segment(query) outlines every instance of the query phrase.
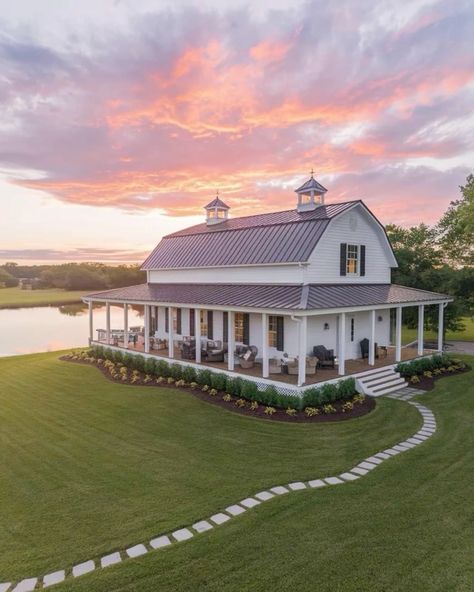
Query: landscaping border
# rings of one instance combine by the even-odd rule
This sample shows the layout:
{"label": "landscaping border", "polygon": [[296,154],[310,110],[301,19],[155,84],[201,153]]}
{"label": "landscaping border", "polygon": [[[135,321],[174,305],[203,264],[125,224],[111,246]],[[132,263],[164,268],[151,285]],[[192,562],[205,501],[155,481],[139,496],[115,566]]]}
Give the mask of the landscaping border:
{"label": "landscaping border", "polygon": [[130,357],[131,367],[125,365],[123,354],[118,360],[116,351],[102,347],[98,354],[109,356],[105,359],[90,354],[95,351],[93,347],[87,351],[74,352],[61,356],[60,360],[92,365],[98,368],[106,378],[120,384],[143,386],[157,386],[183,389],[202,400],[240,414],[261,419],[297,423],[315,423],[341,421],[363,416],[371,412],[376,406],[375,400],[357,392],[354,378],[341,379],[337,384],[327,384],[307,390],[302,396],[281,394],[270,385],[263,391],[258,389],[255,383],[241,378],[231,378],[224,374],[214,373],[204,368],[198,372],[193,369],[170,364],[165,360],[156,360],[134,356]]}

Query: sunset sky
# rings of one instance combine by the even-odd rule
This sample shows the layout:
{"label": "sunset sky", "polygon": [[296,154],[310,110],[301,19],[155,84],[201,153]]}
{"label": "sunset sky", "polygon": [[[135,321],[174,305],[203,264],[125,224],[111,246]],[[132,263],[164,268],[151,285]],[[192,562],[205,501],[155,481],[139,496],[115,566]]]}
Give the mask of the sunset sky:
{"label": "sunset sky", "polygon": [[34,262],[75,260],[138,261],[167,233],[203,220],[202,206],[219,192],[234,216],[295,207],[294,189],[308,178],[312,167],[318,180],[328,188],[327,202],[362,199],[384,223],[414,224],[435,222],[459,192],[458,187],[474,167],[474,2],[470,1],[317,1],[279,0],[254,2],[215,0],[192,2],[149,0],[17,0],[2,3],[0,26],[0,261]]}

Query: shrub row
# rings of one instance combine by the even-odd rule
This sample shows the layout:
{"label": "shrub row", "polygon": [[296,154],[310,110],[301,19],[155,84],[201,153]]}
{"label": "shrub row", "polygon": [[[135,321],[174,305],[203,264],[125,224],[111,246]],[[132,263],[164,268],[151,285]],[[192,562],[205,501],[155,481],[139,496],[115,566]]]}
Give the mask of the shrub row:
{"label": "shrub row", "polygon": [[175,381],[182,380],[189,384],[194,383],[227,393],[235,397],[241,397],[246,400],[280,408],[292,408],[300,410],[306,407],[316,407],[339,400],[348,400],[356,393],[355,382],[353,378],[341,380],[336,383],[307,389],[301,397],[279,393],[275,387],[270,385],[261,391],[255,382],[236,377],[230,377],[222,373],[216,373],[206,369],[197,370],[192,367],[168,362],[164,359],[146,358],[140,355],[132,354],[99,346],[93,346],[88,353],[96,359],[106,359],[151,376],[172,377]]}
{"label": "shrub row", "polygon": [[429,357],[421,358],[407,362],[401,362],[396,367],[396,371],[400,373],[401,376],[409,378],[413,376],[420,376],[427,372],[433,372],[439,369],[439,370],[450,367],[453,363],[453,361],[447,354],[440,354]]}

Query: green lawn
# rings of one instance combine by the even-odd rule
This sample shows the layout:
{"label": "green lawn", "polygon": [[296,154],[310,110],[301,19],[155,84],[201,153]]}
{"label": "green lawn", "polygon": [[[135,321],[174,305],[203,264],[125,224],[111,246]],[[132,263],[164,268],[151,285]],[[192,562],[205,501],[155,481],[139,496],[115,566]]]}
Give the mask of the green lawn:
{"label": "green lawn", "polygon": [[[57,353],[0,358],[0,406],[2,465],[0,484],[1,527],[0,532],[0,579],[41,575],[149,539],[158,534],[190,524],[264,488],[300,479],[304,480],[340,473],[379,449],[383,449],[412,434],[422,423],[414,408],[388,399],[379,401],[375,410],[365,417],[336,424],[293,424],[264,421],[235,414],[176,390],[118,385],[109,381],[95,368],[58,361]],[[167,590],[198,589],[207,581],[211,589],[245,590],[244,580],[256,568],[269,583],[284,564],[292,578],[298,563],[313,565],[322,548],[308,549],[293,563],[290,558],[301,545],[297,531],[301,527],[303,540],[309,536],[308,525],[316,519],[331,518],[323,501],[325,497],[314,494],[291,496],[240,518],[191,544],[122,567],[125,579],[139,577],[130,588],[122,588],[120,572],[113,570],[100,577],[112,578],[110,585],[97,578],[64,584],[63,589],[79,585],[88,590],[140,589],[142,576],[148,589],[162,588],[163,571],[170,572]],[[354,517],[367,506],[362,499],[354,497]],[[189,555],[191,571],[173,567]],[[268,545],[274,547],[275,557],[270,559]],[[397,460],[390,466],[392,473],[398,464]],[[320,534],[312,533],[315,544]],[[343,488],[354,492],[352,484]],[[266,522],[273,516],[272,526]]]}
{"label": "green lawn", "polygon": [[[465,330],[460,332],[446,332],[445,341],[455,340],[460,341],[474,341],[474,318],[470,317],[463,317],[462,321],[465,326]],[[417,328],[411,329],[403,325],[402,332],[402,343],[405,344],[410,343],[417,340]],[[436,331],[429,331],[425,330],[424,335],[425,340],[430,340],[437,341],[437,335]]]}
{"label": "green lawn", "polygon": [[17,287],[13,288],[0,288],[0,309],[5,308],[15,308],[67,304],[81,301],[81,298],[88,292],[82,291],[69,291],[58,289],[24,290]]}
{"label": "green lawn", "polygon": [[[195,592],[281,592],[289,590],[331,592],[469,592],[473,590],[474,566],[472,559],[472,544],[474,537],[472,498],[474,483],[474,432],[472,425],[474,414],[474,381],[471,373],[442,379],[432,393],[420,395],[419,399],[433,410],[438,420],[438,431],[430,440],[414,449],[390,460],[362,479],[353,483],[320,490],[299,492],[273,500],[220,527],[186,542],[58,586],[57,591],[82,592]],[[384,421],[391,422],[408,405],[397,401]],[[397,417],[397,430],[404,432],[412,420]],[[330,439],[331,428],[324,426],[325,437]],[[314,473],[321,474],[319,462],[314,463]],[[474,364],[474,357],[460,356]],[[363,445],[364,437],[353,445]],[[353,423],[351,429],[360,427]]]}

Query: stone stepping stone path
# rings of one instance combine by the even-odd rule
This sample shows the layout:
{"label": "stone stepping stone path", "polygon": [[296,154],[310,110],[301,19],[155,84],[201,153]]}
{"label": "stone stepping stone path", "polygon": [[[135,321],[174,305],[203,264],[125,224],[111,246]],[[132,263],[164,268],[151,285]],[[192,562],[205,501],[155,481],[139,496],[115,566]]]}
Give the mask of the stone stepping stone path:
{"label": "stone stepping stone path", "polygon": [[[132,559],[147,554],[150,549],[156,550],[191,539],[195,533],[202,534],[270,500],[289,493],[321,488],[353,482],[368,474],[393,457],[417,447],[435,434],[437,427],[435,416],[426,406],[410,400],[415,396],[422,394],[421,390],[408,387],[387,395],[387,398],[403,401],[415,407],[423,419],[423,426],[412,436],[388,449],[373,454],[351,469],[339,475],[314,479],[306,482],[297,481],[284,485],[277,485],[246,498],[205,519],[199,521],[188,527],[183,527],[169,534],[163,534],[145,543],[139,543],[127,549],[116,551],[104,556],[98,560],[98,566],[103,569],[120,563],[127,558]],[[0,583],[0,592],[26,592],[49,587],[62,582],[69,577],[79,577],[96,570],[96,561],[92,559],[66,569],[58,570],[40,578],[30,577],[15,583],[8,582]]]}

